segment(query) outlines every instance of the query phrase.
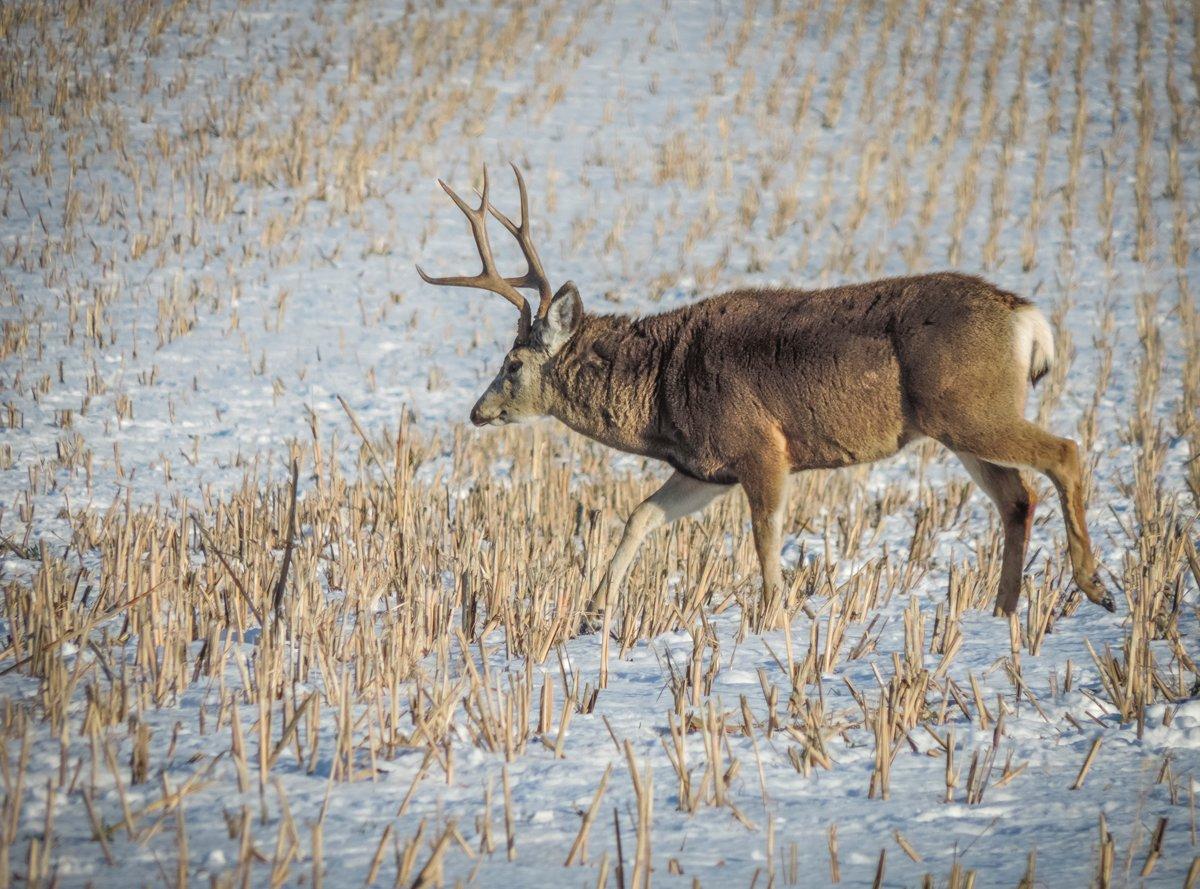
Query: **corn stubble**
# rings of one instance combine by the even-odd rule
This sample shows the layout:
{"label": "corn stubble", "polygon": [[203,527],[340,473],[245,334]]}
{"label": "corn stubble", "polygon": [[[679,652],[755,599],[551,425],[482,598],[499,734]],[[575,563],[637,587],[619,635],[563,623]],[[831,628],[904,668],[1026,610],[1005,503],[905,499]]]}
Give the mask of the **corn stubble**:
{"label": "corn stubble", "polygon": [[[24,679],[28,694],[0,698],[0,884],[53,885],[63,844],[55,818],[66,806],[83,805],[97,857],[112,865],[131,844],[156,850],[161,881],[185,886],[194,867],[198,798],[237,786],[223,810],[228,853],[214,885],[338,884],[325,865],[326,804],[300,819],[281,778],[298,772],[333,785],[372,781],[402,756],[420,763],[397,803],[397,819],[455,779],[456,759],[475,749],[504,763],[476,809],[385,824],[366,868],[366,884],[442,886],[449,866],[473,879],[490,860],[518,861],[529,827],[517,817],[510,770],[535,756],[572,760],[572,720],[600,718],[623,657],[667,632],[687,640],[687,655],[660,653],[663,768],[612,731],[613,759],[580,809],[578,831],[556,858],[596,885],[650,886],[653,873],[687,874],[687,854],[655,843],[655,813],[722,811],[765,845],[763,885],[841,880],[849,853],[869,858],[877,885],[896,862],[935,855],[896,831],[882,848],[849,849],[831,818],[826,861],[800,863],[797,843],[778,849],[763,759],[776,754],[809,782],[837,769],[856,745],[874,751],[861,793],[896,804],[893,774],[907,755],[942,759],[941,804],[975,806],[1031,773],[1005,729],[1012,717],[1078,688],[1090,704],[1059,727],[1078,739],[1079,767],[1057,789],[1083,788],[1115,747],[1102,742],[1111,725],[1166,726],[1197,688],[1194,590],[1200,583],[1200,338],[1185,157],[1197,138],[1186,86],[1200,89],[1195,9],[1143,0],[1067,15],[1055,5],[888,3],[747,4],[711,26],[705,47],[727,63],[644,151],[601,138],[575,181],[545,169],[546,220],[570,251],[603,243],[612,279],[644,282],[655,299],[687,275],[704,291],[759,272],[772,252],[812,282],[876,275],[894,254],[911,270],[959,264],[1053,276],[1061,361],[1043,391],[1040,416],[1052,417],[1075,379],[1079,435],[1093,471],[1119,447],[1132,456],[1111,493],[1086,480],[1094,504],[1123,499],[1109,565],[1127,617],[1116,642],[1087,644],[1088,657],[1035,688],[1024,666],[1077,610],[1060,537],[1032,559],[1025,610],[984,678],[956,661],[999,582],[1001,539],[995,519],[946,559],[944,542],[962,531],[971,487],[943,476],[935,448],[912,449],[913,481],[871,485],[867,469],[797,477],[788,514],[804,545],[790,576],[794,621],[757,672],[758,691],[725,701],[718,692],[747,628],[721,634],[713,624],[753,611],[758,571],[740,494],[648,542],[586,672],[565,654],[582,604],[600,579],[624,517],[651,488],[644,471],[618,471],[601,448],[543,427],[486,434],[364,428],[344,401],[355,440],[318,435],[277,445],[278,472],[251,471],[232,494],[140,507],[120,497],[106,510],[65,509],[63,542],[3,535],[0,550],[33,566],[0,586],[6,634],[0,670]],[[142,350],[185,342],[203,321],[219,320],[279,401],[289,384],[248,346],[243,327],[285,330],[290,292],[274,282],[266,305],[252,308],[236,264],[287,270],[304,254],[306,229],[345,221],[362,230],[383,190],[371,171],[401,162],[432,176],[448,144],[466,145],[462,168],[479,169],[489,128],[551,125],[594,48],[588,25],[612,9],[518,6],[501,16],[411,13],[383,27],[359,17],[346,65],[322,54],[346,23],[318,10],[313,41],[273,69],[240,74],[196,102],[186,65],[172,74],[132,63],[135,48],[153,58],[170,32],[191,34],[196,59],[239,25],[237,9],[195,26],[184,4],[119,4],[0,4],[5,145],[31,159],[31,181],[55,194],[54,206],[0,246],[6,390],[54,406],[55,448],[27,465],[11,514],[28,529],[59,478],[131,477],[118,443],[97,455],[75,426],[98,415],[113,431],[135,422],[157,367],[121,383],[102,370],[108,355],[139,348],[119,322],[120,269],[169,270],[194,259],[202,274],[162,274],[133,298],[152,319]],[[1180,809],[1120,846],[1101,812],[1091,853],[1095,886],[1150,877],[1168,855],[1195,854],[1195,779],[1163,758],[1158,777]],[[1076,247],[1101,260],[1104,294],[1089,320],[1095,367],[1071,368],[1082,283]],[[559,195],[596,185],[612,187],[612,223],[587,202],[560,214]],[[956,856],[949,870],[924,876],[924,886],[972,887],[978,878]],[[1137,360],[1134,392],[1113,410],[1113,361]],[[1136,323],[1119,356],[1114,304],[1133,289]],[[70,367],[37,364],[57,329],[80,358]],[[294,113],[279,121],[255,115],[286,83],[296,91]],[[0,395],[0,430],[27,429],[26,401]],[[502,95],[491,82],[533,57],[537,77]],[[2,215],[19,214],[26,198],[8,170],[0,174]],[[17,274],[53,289],[53,307],[21,301]],[[406,238],[374,230],[362,257],[390,255]],[[888,605],[903,621],[903,645],[882,651]],[[382,307],[351,305],[365,326],[402,307],[403,293]],[[669,29],[652,28],[638,52],[678,50]],[[154,103],[192,95],[171,125],[157,122]],[[113,90],[132,84],[134,118],[113,111]],[[199,735],[215,750],[179,760],[180,739]],[[69,408],[54,399],[73,373],[82,399]],[[1153,284],[1121,279],[1116,266],[1133,259]],[[1165,480],[1174,447],[1185,448],[1181,483]],[[422,245],[439,232],[431,217],[405,236]],[[1089,106],[1088,82],[1106,83],[1109,107]],[[34,763],[36,744],[57,742],[58,763]],[[1148,62],[1165,31],[1165,82]],[[1174,357],[1160,327],[1169,314],[1182,347]],[[1037,885],[1038,852],[1029,849],[1022,885]],[[0,470],[15,471],[14,445],[0,442]],[[607,133],[624,127],[624,111],[605,106]],[[85,281],[68,273],[75,262],[106,271]],[[1065,182],[1052,178],[1056,147],[1068,158]],[[333,239],[320,260],[335,267],[345,248]],[[768,66],[755,29],[774,35]],[[178,458],[200,464],[201,436]],[[1039,112],[1031,110],[1034,76],[1044,81]],[[763,135],[761,151],[740,143],[740,132]],[[429,367],[427,389],[443,386],[443,371]],[[291,206],[265,199],[290,188]],[[107,162],[119,178],[90,177]],[[880,240],[878,217],[899,233]],[[399,69],[408,89],[387,87]]]}
{"label": "corn stubble", "polygon": [[[988,789],[1018,779],[1025,766],[1003,750],[1005,714],[1040,697],[1022,678],[1021,660],[1076,602],[1062,593],[1062,554],[1050,554],[1024,622],[1012,619],[1012,649],[1002,660],[1012,692],[986,701],[974,676],[954,679],[949,668],[961,645],[962,617],[987,605],[1000,568],[995,527],[979,542],[980,558],[953,568],[945,598],[930,615],[911,591],[928,572],[936,540],[963,509],[960,488],[925,482],[914,492],[895,485],[869,495],[851,472],[802,478],[791,504],[797,524],[825,521],[824,538],[841,537],[840,553],[803,561],[792,577],[796,617],[775,671],[759,670],[762,696],[729,710],[712,691],[725,656],[708,620],[754,597],[755,565],[744,504],[731,496],[709,514],[655,541],[634,575],[598,672],[554,671],[586,595],[601,576],[622,516],[648,488],[640,474],[618,474],[600,447],[538,427],[469,438],[427,439],[403,425],[393,433],[358,440],[359,465],[346,472],[331,455],[347,445],[293,442],[299,487],[252,476],[231,496],[165,509],[116,504],[104,515],[80,514],[72,545],[97,559],[84,571],[43,544],[33,578],[4,585],[4,614],[11,628],[7,667],[37,681],[36,703],[4,702],[0,730],[20,751],[3,759],[6,784],[5,853],[11,857],[28,792],[26,744],[42,719],[61,742],[63,765],[47,797],[76,794],[87,805],[95,842],[107,851],[119,834],[139,842],[171,829],[186,859],[186,797],[208,786],[216,759],[197,762],[189,779],[167,783],[171,744],[152,736],[142,717],[202,687],[208,700],[188,729],[220,738],[241,792],[286,808],[277,770],[320,772],[331,782],[370,781],[383,764],[418,749],[426,760],[414,783],[453,776],[456,739],[515,763],[536,744],[569,759],[571,718],[594,712],[623,653],[670,630],[691,634],[691,660],[663,663],[670,693],[665,748],[678,810],[723,807],[748,828],[757,826],[730,789],[757,768],[730,747],[729,737],[742,734],[758,748],[783,741],[797,772],[835,769],[843,739],[865,730],[876,750],[867,795],[888,800],[893,761],[920,736],[946,761],[946,801],[984,802]],[[1141,530],[1126,553],[1121,578],[1131,616],[1121,646],[1091,650],[1101,681],[1090,694],[1098,710],[1145,727],[1149,705],[1187,699],[1198,670],[1179,631],[1184,583],[1197,564],[1183,503],[1135,472],[1131,493]],[[269,866],[281,880],[304,860],[319,868],[319,830],[283,823],[275,840],[255,835],[255,812],[246,807],[229,825],[240,856],[231,877],[235,883]],[[831,711],[819,690],[846,665],[873,653],[879,606],[911,595],[904,616],[904,651],[872,660],[873,690],[843,681],[857,707]],[[632,885],[648,884],[655,777],[623,746],[637,805],[615,865]],[[496,850],[490,816],[473,841],[455,823],[423,827],[430,835],[398,858],[397,872],[431,884],[444,856]],[[843,570],[891,513],[915,509],[910,558],[877,557],[849,575]],[[120,793],[158,775],[162,795],[148,805],[100,806],[96,780]],[[606,775],[565,861],[585,863],[588,834],[598,829]],[[30,874],[49,874],[52,848],[35,836],[24,851]],[[991,735],[991,743],[967,750],[960,741],[964,721]],[[1138,473],[1159,458],[1160,436],[1139,457]],[[520,659],[524,669],[495,672],[496,657]],[[520,830],[507,820],[508,849],[520,849]]]}

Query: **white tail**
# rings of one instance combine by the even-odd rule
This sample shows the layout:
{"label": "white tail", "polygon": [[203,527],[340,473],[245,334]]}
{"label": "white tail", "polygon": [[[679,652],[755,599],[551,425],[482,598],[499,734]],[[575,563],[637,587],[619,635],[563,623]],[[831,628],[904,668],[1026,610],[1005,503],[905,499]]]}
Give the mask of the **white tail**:
{"label": "white tail", "polygon": [[1053,368],[1055,352],[1053,331],[1045,317],[1038,309],[1032,306],[1023,306],[1015,312],[1015,352],[1017,361],[1022,364],[1028,362],[1028,377],[1031,383],[1035,384]]}

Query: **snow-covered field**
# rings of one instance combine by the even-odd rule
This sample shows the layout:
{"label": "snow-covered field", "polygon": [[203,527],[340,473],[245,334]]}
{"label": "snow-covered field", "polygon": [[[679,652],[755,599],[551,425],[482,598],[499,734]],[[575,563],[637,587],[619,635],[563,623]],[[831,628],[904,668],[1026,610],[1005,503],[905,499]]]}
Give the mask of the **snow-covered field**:
{"label": "snow-covered field", "polygon": [[[97,1],[0,4],[0,738],[0,884],[433,885],[829,885],[978,885],[1200,885],[1194,782],[1200,763],[1200,699],[1195,699],[1200,475],[1200,317],[1196,304],[1200,194],[1200,9],[1192,2],[848,2],[437,4]],[[1055,323],[1061,360],[1030,412],[1089,454],[1089,524],[1119,606],[1111,616],[1072,592],[1057,501],[1044,481],[1019,622],[989,616],[1000,541],[994,511],[953,460],[930,444],[879,465],[798,480],[783,559],[811,595],[786,632],[746,633],[740,610],[758,580],[741,495],[645,546],[615,639],[572,635],[567,617],[590,591],[629,511],[664,473],[544,425],[496,432],[463,425],[515,331],[515,312],[498,297],[424,286],[412,266],[450,275],[476,268],[473,244],[435,176],[467,195],[489,163],[497,205],[516,211],[507,161],[526,170],[540,253],[555,283],[573,278],[592,312],[653,312],[745,283],[814,286],[942,267],[977,273],[1034,300]],[[294,550],[276,621],[269,617],[289,535],[289,462],[300,465]],[[582,824],[588,825],[585,859],[564,867]],[[492,226],[502,263],[520,268],[507,237]]]}

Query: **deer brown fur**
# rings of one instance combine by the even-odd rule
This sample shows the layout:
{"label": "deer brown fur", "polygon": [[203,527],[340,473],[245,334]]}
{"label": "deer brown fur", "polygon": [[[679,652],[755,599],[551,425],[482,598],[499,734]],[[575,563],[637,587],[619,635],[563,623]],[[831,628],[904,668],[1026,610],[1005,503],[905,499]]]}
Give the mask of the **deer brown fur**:
{"label": "deer brown fur", "polygon": [[[639,544],[652,529],[697,511],[739,483],[747,495],[764,586],[760,625],[778,624],[786,609],[780,561],[783,508],[789,474],[806,469],[843,467],[888,458],[913,439],[932,438],[954,451],[1000,512],[1004,533],[1004,555],[995,612],[1005,616],[1015,611],[1036,497],[1018,469],[1029,468],[1048,475],[1061,497],[1074,580],[1087,597],[1112,611],[1114,604],[1100,582],[1084,519],[1080,460],[1075,442],[1054,436],[1023,418],[1028,390],[1053,363],[1053,340],[1047,322],[1031,303],[975,277],[956,273],[925,274],[813,291],[740,289],[646,318],[587,315],[574,284],[565,284],[553,297],[535,256],[522,279],[499,279],[484,237],[476,236],[486,271],[475,278],[425,280],[473,287],[536,286],[544,295],[535,320],[523,323],[500,372],[471,412],[476,425],[507,423],[534,416],[553,416],[576,431],[614,448],[663,460],[676,470],[664,485],[634,510],[590,612],[614,604]],[[485,195],[476,213],[498,215],[530,256],[525,190],[518,171],[523,220],[519,228],[491,208]]]}

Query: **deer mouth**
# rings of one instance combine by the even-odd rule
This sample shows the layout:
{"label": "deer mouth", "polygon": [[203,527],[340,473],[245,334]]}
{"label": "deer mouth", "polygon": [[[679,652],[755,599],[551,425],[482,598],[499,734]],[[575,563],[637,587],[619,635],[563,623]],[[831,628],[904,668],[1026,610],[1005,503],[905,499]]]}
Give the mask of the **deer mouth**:
{"label": "deer mouth", "polygon": [[477,407],[472,409],[470,417],[471,421],[476,427],[491,426],[500,426],[505,425],[509,422],[508,411],[503,409],[494,415],[488,416],[484,414]]}

